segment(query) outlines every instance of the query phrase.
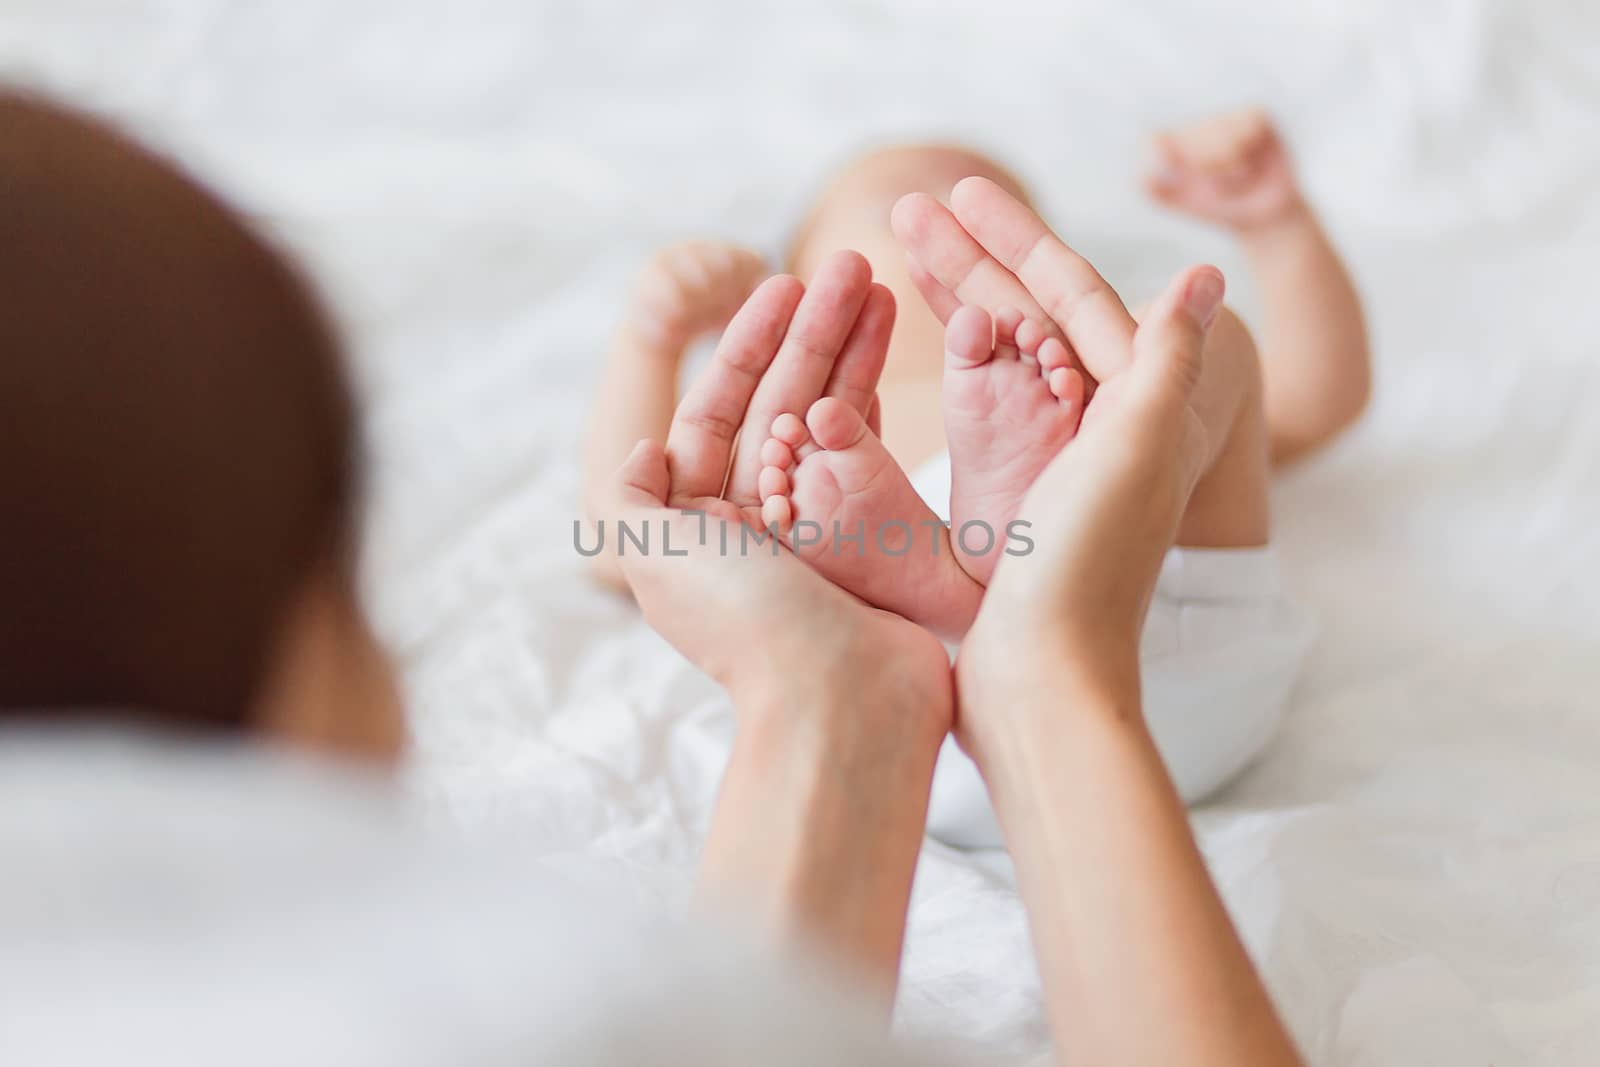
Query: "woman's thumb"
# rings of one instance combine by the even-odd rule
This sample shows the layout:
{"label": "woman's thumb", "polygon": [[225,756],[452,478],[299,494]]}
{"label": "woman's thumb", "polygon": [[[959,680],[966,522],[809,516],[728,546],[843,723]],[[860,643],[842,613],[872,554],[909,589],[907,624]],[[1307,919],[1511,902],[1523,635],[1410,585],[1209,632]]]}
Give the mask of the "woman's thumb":
{"label": "woman's thumb", "polygon": [[638,442],[614,477],[614,498],[624,509],[663,507],[670,492],[670,477],[667,459],[662,446],[654,440],[645,439]]}
{"label": "woman's thumb", "polygon": [[1206,336],[1221,307],[1226,286],[1223,274],[1213,266],[1196,266],[1181,272],[1146,314],[1135,335],[1133,373],[1138,383],[1137,392],[1176,390],[1179,398],[1186,398],[1199,378]]}

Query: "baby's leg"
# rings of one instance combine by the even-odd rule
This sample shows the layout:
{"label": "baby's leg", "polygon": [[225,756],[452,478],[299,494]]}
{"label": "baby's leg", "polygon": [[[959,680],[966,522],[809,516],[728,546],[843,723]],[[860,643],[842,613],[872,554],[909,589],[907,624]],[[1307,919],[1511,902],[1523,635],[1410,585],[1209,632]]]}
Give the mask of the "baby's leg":
{"label": "baby's leg", "polygon": [[815,402],[803,417],[787,412],[772,423],[772,436],[761,448],[763,521],[787,534],[795,553],[836,584],[873,605],[899,614],[949,640],[963,637],[977,610],[983,591],[958,561],[956,544],[936,512],[929,507],[861,415],[849,405],[830,397]]}
{"label": "baby's leg", "polygon": [[[684,352],[699,335],[723,327],[766,274],[766,267],[759,254],[735,246],[706,242],[691,242],[658,252],[641,277],[604,366],[591,409],[584,450],[584,505],[590,523],[597,519],[613,476],[638,442],[646,438],[664,441],[677,401],[677,377]],[[608,586],[624,590],[625,584],[615,553],[601,552],[589,559],[592,577]],[[595,532],[586,533],[586,543],[594,544]]]}
{"label": "baby's leg", "polygon": [[839,248],[852,248],[864,255],[872,266],[874,280],[890,289],[899,309],[879,390],[883,442],[899,464],[910,471],[945,448],[944,426],[940,414],[945,326],[931,311],[912,280],[905,251],[889,227],[893,203],[906,193],[921,192],[946,200],[955,183],[973,173],[989,177],[1024,202],[1029,200],[1019,181],[997,162],[974,150],[960,146],[928,144],[892,147],[864,153],[827,181],[793,243],[788,270],[806,278],[825,255]]}
{"label": "baby's leg", "polygon": [[1370,360],[1365,324],[1359,298],[1340,258],[1298,189],[1288,156],[1266,115],[1250,110],[1206,121],[1155,139],[1162,169],[1149,181],[1152,194],[1170,206],[1232,229],[1245,251],[1266,305],[1263,338],[1263,400],[1274,462],[1300,458],[1329,442],[1361,415],[1370,393]]}
{"label": "baby's leg", "polygon": [[1202,368],[1191,402],[1208,434],[1209,455],[1206,467],[1191,496],[1176,536],[1177,546],[1200,548],[1238,548],[1263,546],[1269,541],[1268,493],[1270,476],[1269,430],[1263,402],[1262,367],[1254,341],[1241,320],[1225,307],[1214,324],[1206,344]]}

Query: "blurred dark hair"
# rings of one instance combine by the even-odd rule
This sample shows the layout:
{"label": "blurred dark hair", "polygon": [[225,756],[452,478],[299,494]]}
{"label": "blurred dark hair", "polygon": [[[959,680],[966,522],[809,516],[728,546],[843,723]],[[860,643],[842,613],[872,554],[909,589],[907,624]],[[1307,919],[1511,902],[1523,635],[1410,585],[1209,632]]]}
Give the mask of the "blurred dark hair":
{"label": "blurred dark hair", "polygon": [[25,715],[59,719],[118,710],[179,727],[246,727],[291,601],[321,566],[348,582],[355,493],[355,416],[339,347],[325,316],[302,279],[225,205],[178,169],[93,119],[32,96],[0,90],[0,718]]}

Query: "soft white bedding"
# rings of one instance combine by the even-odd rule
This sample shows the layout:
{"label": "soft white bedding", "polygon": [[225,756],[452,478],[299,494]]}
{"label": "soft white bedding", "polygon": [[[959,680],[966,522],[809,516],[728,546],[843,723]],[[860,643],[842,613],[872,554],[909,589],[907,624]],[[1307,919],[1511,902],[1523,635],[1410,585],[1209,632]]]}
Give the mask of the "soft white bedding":
{"label": "soft white bedding", "polygon": [[[726,705],[621,603],[586,586],[571,548],[576,439],[594,366],[629,270],[651,243],[708,232],[778,248],[806,191],[828,165],[872,140],[936,134],[977,140],[1017,163],[1063,230],[1131,292],[1149,290],[1188,258],[1216,259],[1249,311],[1250,287],[1226,243],[1143,206],[1133,184],[1140,135],[1153,125],[1244,102],[1266,102],[1285,123],[1306,181],[1359,272],[1377,338],[1379,397],[1365,427],[1333,453],[1282,480],[1276,532],[1294,585],[1320,614],[1324,633],[1283,735],[1246,779],[1195,816],[1214,873],[1297,1034],[1315,1062],[1340,1065],[1580,1063],[1600,1044],[1600,425],[1600,134],[1600,17],[1577,3],[1226,0],[1202,15],[1193,3],[686,0],[678,4],[489,0],[450,3],[9,0],[0,14],[0,71],[116,113],[186,156],[310,260],[349,326],[370,398],[374,491],[369,591],[405,666],[416,713],[416,789],[442,820],[518,830],[531,850],[592,850],[615,859],[641,897],[675,902],[686,890],[713,793]],[[1029,1056],[1048,1047],[1021,911],[1005,871],[929,844],[919,876],[900,1008],[903,1025]]]}

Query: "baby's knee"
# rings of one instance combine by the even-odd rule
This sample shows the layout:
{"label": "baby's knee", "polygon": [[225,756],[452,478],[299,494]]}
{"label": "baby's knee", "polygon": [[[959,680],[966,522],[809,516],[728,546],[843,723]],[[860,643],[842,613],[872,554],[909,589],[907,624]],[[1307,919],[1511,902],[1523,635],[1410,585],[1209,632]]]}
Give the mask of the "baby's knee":
{"label": "baby's knee", "polygon": [[[1229,413],[1236,410],[1241,399],[1257,408],[1261,407],[1263,374],[1259,350],[1250,329],[1233,309],[1225,305],[1219,312],[1206,338],[1196,390],[1206,408],[1218,404]],[[1148,302],[1135,307],[1134,318],[1142,323],[1152,305]]]}
{"label": "baby's knee", "polygon": [[1203,357],[1202,374],[1210,372],[1224,380],[1244,397],[1252,397],[1259,405],[1262,389],[1262,366],[1258,346],[1249,328],[1232,308],[1223,306],[1207,337]]}

